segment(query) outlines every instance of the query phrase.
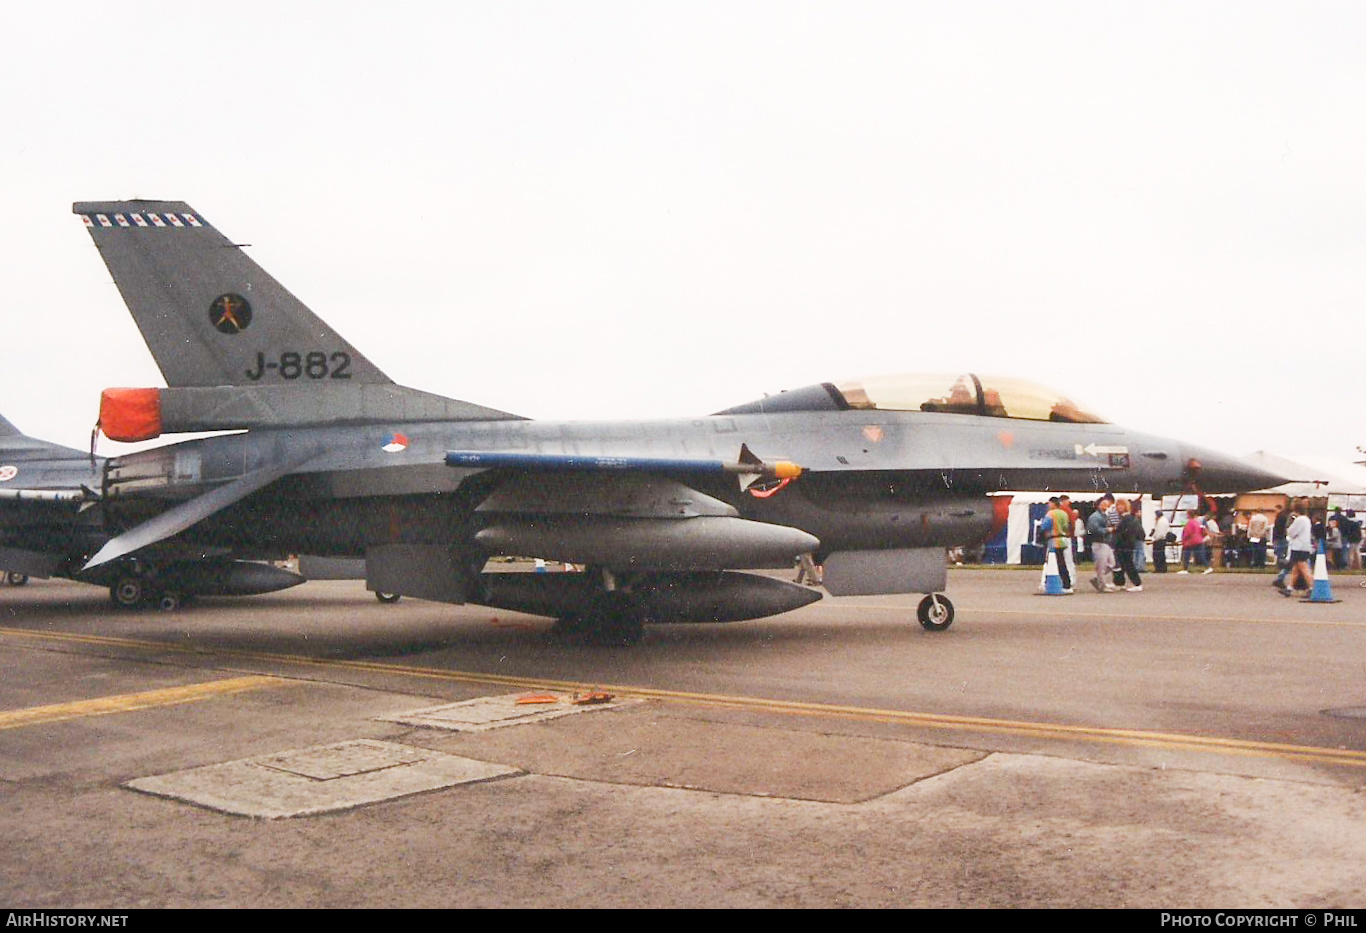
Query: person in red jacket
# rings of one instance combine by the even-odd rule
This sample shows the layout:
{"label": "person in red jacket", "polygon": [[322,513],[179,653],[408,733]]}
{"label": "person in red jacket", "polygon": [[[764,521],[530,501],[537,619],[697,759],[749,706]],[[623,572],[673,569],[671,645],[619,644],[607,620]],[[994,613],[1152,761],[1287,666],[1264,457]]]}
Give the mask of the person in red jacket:
{"label": "person in red jacket", "polygon": [[[1188,575],[1191,556],[1196,556],[1197,563],[1207,564],[1204,548],[1206,533],[1204,524],[1197,515],[1196,510],[1187,510],[1187,519],[1182,531],[1182,569],[1179,573]],[[1212,568],[1207,568],[1206,573]]]}

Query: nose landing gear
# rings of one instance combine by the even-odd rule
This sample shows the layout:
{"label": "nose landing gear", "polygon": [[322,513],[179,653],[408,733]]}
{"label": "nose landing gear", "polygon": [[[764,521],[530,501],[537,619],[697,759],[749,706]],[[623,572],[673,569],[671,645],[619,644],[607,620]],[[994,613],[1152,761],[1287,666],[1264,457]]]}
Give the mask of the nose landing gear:
{"label": "nose landing gear", "polygon": [[919,604],[917,611],[917,616],[921,625],[928,631],[943,631],[950,627],[954,618],[954,608],[952,602],[945,596],[941,594],[930,594],[925,596]]}

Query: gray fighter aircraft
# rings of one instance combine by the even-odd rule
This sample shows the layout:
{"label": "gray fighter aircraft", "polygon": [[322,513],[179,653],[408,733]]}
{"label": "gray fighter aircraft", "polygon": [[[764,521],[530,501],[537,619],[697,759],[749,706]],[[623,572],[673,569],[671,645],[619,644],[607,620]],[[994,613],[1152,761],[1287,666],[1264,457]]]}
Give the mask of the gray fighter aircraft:
{"label": "gray fighter aircraft", "polygon": [[[949,627],[954,609],[946,596],[945,548],[978,543],[1005,520],[1004,490],[1231,491],[1275,486],[1281,478],[1221,454],[1113,425],[1056,393],[1025,382],[976,375],[892,377],[810,385],[692,419],[646,422],[546,422],[398,386],[184,202],[124,201],[75,204],[169,387],[107,391],[101,401],[101,428],[116,440],[142,440],[176,432],[237,430],[242,433],[188,441],[99,462],[79,477],[97,495],[103,538],[77,574],[111,573],[115,592],[157,591],[158,547],[238,559],[300,554],[363,557],[370,590],[542,614],[596,639],[629,644],[648,622],[733,621],[788,611],[820,597],[812,590],[743,569],[790,567],[801,554],[816,554],[831,594],[925,593],[918,620],[930,630]],[[526,574],[484,572],[494,555],[536,556],[585,566],[580,573]]]}
{"label": "gray fighter aircraft", "polygon": [[99,482],[99,464],[87,453],[25,436],[5,418],[0,417],[0,567],[20,576],[49,577],[61,567],[66,556],[92,553],[104,541],[97,514],[88,514],[86,506],[93,500],[92,488]]}

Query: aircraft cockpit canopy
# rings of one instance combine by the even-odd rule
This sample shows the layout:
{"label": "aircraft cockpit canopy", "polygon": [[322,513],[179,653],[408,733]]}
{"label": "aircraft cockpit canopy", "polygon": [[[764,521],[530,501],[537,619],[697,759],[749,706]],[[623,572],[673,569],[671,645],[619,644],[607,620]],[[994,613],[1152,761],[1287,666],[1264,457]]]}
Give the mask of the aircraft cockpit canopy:
{"label": "aircraft cockpit canopy", "polygon": [[920,374],[883,376],[837,383],[833,386],[851,409],[866,410],[940,412],[1067,423],[1107,423],[1107,419],[1090,412],[1054,390],[1028,381],[1008,377],[982,376],[970,373],[957,375]]}
{"label": "aircraft cockpit canopy", "polygon": [[912,374],[874,377],[837,383],[824,383],[786,391],[721,411],[719,415],[814,411],[871,410],[908,412],[923,411],[1067,423],[1110,423],[1052,389],[1024,380],[972,374],[949,375]]}

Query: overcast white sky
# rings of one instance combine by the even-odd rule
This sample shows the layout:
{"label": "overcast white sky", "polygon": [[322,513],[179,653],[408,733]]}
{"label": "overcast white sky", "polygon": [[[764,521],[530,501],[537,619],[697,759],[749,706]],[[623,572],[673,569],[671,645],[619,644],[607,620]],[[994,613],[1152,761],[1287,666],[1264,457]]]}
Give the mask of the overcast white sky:
{"label": "overcast white sky", "polygon": [[31,434],[82,447],[104,386],[163,384],[71,202],[144,196],[188,201],[400,383],[540,418],[635,418],[705,413],[786,388],[880,372],[969,370],[1029,377],[1058,387],[1123,423],[1241,454],[1254,449],[1348,461],[1366,440],[1361,389],[1366,338],[1366,3],[773,2],[113,3],[53,2],[0,8],[0,169],[11,208],[0,230],[0,412]]}

